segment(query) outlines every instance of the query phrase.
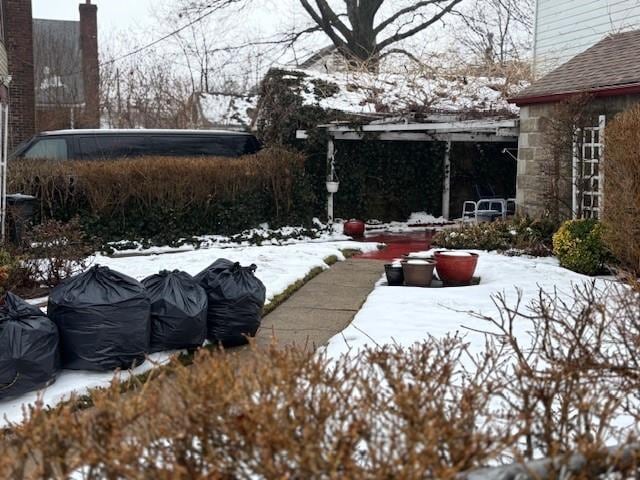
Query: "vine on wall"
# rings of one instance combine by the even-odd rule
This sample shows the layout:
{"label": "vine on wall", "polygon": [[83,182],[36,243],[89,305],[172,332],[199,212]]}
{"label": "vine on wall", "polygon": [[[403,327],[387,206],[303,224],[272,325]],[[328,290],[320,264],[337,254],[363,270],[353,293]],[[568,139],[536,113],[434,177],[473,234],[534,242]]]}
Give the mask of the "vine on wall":
{"label": "vine on wall", "polygon": [[[345,218],[355,217],[367,219],[392,220],[407,218],[410,213],[416,211],[426,211],[438,215],[442,210],[441,199],[442,191],[444,144],[440,142],[403,142],[381,141],[374,135],[363,135],[363,141],[336,141],[336,164],[341,187],[335,198],[335,216]],[[315,201],[314,212],[323,219],[326,215],[327,131],[317,126],[335,121],[343,121],[355,126],[363,123],[363,119],[338,111],[321,108],[320,102],[338,92],[338,86],[329,82],[308,81],[306,73],[272,69],[262,82],[257,124],[259,138],[268,145],[281,144],[299,149],[306,154],[305,166]],[[308,138],[303,141],[296,140],[296,130],[307,130]]]}

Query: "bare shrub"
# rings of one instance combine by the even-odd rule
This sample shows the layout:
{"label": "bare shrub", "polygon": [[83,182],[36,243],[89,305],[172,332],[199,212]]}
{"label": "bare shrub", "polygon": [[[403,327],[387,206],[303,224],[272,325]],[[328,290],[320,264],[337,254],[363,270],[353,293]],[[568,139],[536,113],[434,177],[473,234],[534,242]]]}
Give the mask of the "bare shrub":
{"label": "bare shrub", "polygon": [[[584,136],[581,132],[583,128],[594,126],[594,115],[589,108],[593,98],[590,94],[576,94],[554,106],[553,113],[547,118],[542,119],[543,147],[546,153],[541,169],[545,179],[545,183],[543,192],[545,207],[553,219],[558,222],[562,219],[575,214],[577,218],[582,218],[582,213],[584,182],[578,178],[574,184],[572,170],[575,157],[577,171],[582,172],[584,162],[582,145],[584,141]],[[573,191],[575,187],[577,211],[573,212]]]}
{"label": "bare shrub", "polygon": [[48,220],[31,228],[25,235],[25,246],[22,253],[22,264],[33,281],[48,287],[54,287],[70,276],[82,270],[87,266],[89,257],[95,252],[96,244],[89,239],[81,227],[80,220],[76,217],[66,223],[54,220]]}
{"label": "bare shrub", "polygon": [[48,413],[38,408],[26,424],[17,427],[2,441],[6,453],[0,461],[0,471],[5,478],[66,477],[75,471],[81,478],[415,478],[430,470],[435,477],[446,478],[459,469],[474,467],[492,459],[503,448],[500,428],[484,429],[475,422],[487,405],[492,384],[484,381],[490,365],[473,375],[465,374],[458,361],[466,349],[456,337],[439,342],[431,341],[404,352],[398,346],[363,353],[354,359],[343,359],[334,363],[321,356],[310,357],[300,350],[271,351],[237,360],[235,356],[200,352],[191,368],[175,364],[169,372],[139,387],[138,392],[123,394],[119,385],[92,394],[93,409],[78,413],[70,403]]}
{"label": "bare shrub", "polygon": [[619,115],[607,125],[605,133],[606,153],[606,158],[604,162],[604,196],[606,203],[602,213],[602,221],[605,226],[605,240],[613,253],[622,263],[624,267],[636,275],[640,274],[640,154],[638,150],[640,139],[640,106],[635,106]]}
{"label": "bare shrub", "polygon": [[550,256],[552,251],[552,236],[557,226],[553,221],[545,217],[534,219],[526,217],[517,217],[509,220],[499,220],[489,223],[467,224],[455,229],[445,229],[437,233],[432,240],[432,245],[450,249],[468,249],[495,250],[503,252],[509,255],[518,255],[522,254],[536,256]]}
{"label": "bare shrub", "polygon": [[[489,351],[500,352],[500,357],[513,359],[510,368],[497,370],[497,375],[504,379],[505,389],[501,397],[507,417],[519,427],[521,441],[512,445],[512,455],[517,461],[528,460],[541,456],[560,459],[555,467],[562,468],[575,452],[583,455],[585,460],[584,471],[601,471],[606,445],[621,444],[634,439],[639,410],[637,345],[640,341],[640,297],[637,291],[622,284],[611,282],[606,284],[594,282],[574,286],[571,292],[540,292],[538,297],[531,305],[522,305],[520,296],[514,307],[502,293],[494,298],[501,312],[500,318],[480,317],[490,322],[493,328],[487,332]],[[518,330],[527,329],[528,335],[515,335]],[[547,478],[556,478],[551,471]]]}
{"label": "bare shrub", "polygon": [[336,360],[294,349],[245,352],[238,355],[200,351],[189,368],[177,362],[142,383],[133,382],[134,392],[115,383],[110,388],[92,392],[92,408],[80,412],[73,401],[48,412],[38,407],[24,425],[17,425],[0,440],[4,454],[0,460],[0,475],[9,478],[98,478],[469,478],[476,468],[547,456],[555,460],[545,465],[545,478],[558,478],[578,453],[581,469],[575,478],[593,478],[616,468],[626,474],[638,469],[634,450],[620,461],[605,446],[632,441],[640,414],[640,373],[636,352],[640,339],[640,292],[621,284],[595,282],[575,287],[572,292],[542,292],[530,305],[509,302],[504,294],[494,297],[501,314],[496,317],[478,316],[486,323],[486,349],[472,356],[463,337],[431,338],[408,349],[397,346],[370,348]]}

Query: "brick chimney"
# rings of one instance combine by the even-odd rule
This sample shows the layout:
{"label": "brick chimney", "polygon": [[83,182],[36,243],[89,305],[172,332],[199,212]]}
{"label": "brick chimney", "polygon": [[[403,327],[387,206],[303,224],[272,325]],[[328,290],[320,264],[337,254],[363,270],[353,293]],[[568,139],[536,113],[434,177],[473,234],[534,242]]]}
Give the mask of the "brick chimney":
{"label": "brick chimney", "polygon": [[79,5],[80,21],[80,42],[86,107],[83,118],[83,127],[88,128],[100,128],[100,120],[99,64],[98,53],[97,5],[91,4],[91,0],[86,0],[86,3]]}
{"label": "brick chimney", "polygon": [[31,0],[0,0],[3,4],[5,23],[5,46],[7,50],[8,62],[8,71],[12,78],[9,88],[9,151],[35,133],[35,89],[34,82],[32,20]]}

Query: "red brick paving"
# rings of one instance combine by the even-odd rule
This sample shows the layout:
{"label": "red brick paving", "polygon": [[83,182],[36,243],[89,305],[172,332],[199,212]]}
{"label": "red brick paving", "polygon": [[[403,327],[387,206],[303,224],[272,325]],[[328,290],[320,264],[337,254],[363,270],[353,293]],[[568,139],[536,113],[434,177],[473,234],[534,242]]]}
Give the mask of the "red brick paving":
{"label": "red brick paving", "polygon": [[431,248],[431,239],[434,234],[430,231],[423,231],[418,232],[396,233],[387,232],[373,233],[367,233],[361,241],[370,242],[385,243],[386,247],[384,249],[355,256],[354,258],[383,260],[390,261],[412,252],[427,250]]}

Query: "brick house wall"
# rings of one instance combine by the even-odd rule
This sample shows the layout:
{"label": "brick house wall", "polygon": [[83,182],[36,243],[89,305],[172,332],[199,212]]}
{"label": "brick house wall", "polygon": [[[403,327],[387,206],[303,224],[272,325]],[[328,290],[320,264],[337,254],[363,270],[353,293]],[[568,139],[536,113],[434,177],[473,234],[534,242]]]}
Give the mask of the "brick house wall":
{"label": "brick house wall", "polygon": [[34,85],[32,19],[31,0],[1,0],[3,5],[5,20],[5,34],[9,73],[12,75],[12,81],[9,87],[9,105],[10,109],[9,126],[9,146],[10,150],[35,133],[35,108]]}
{"label": "brick house wall", "polygon": [[[532,216],[538,216],[544,214],[548,208],[547,201],[547,186],[549,181],[543,168],[551,159],[548,149],[545,144],[544,131],[545,120],[553,117],[557,107],[558,103],[543,103],[523,106],[520,111],[520,129],[518,151],[517,174],[517,190],[516,199],[518,207],[520,213]],[[618,114],[640,102],[640,95],[623,95],[619,96],[594,98],[590,105],[589,110],[595,120],[600,115],[605,115],[607,123],[611,121]],[[562,165],[562,177],[560,197],[568,205],[572,205],[572,165]],[[567,218],[571,217],[571,212],[567,210],[561,213]],[[606,152],[602,161],[606,161]],[[594,120],[595,127],[598,121]]]}

